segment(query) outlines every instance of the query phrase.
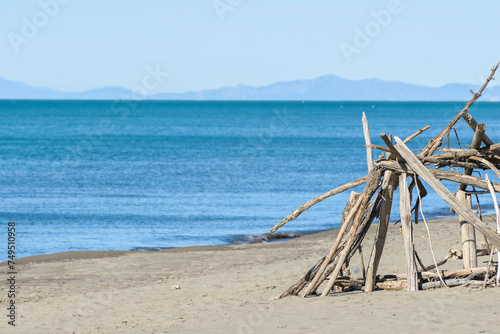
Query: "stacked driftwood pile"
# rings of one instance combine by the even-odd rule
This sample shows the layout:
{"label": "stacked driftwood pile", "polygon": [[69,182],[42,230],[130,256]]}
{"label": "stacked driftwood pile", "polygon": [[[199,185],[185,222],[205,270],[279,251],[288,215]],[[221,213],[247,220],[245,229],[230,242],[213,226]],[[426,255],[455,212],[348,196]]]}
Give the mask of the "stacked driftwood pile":
{"label": "stacked driftwood pile", "polygon": [[[310,269],[292,286],[278,297],[297,295],[304,297],[314,294],[322,284],[321,296],[325,296],[333,291],[356,287],[371,291],[375,288],[419,290],[435,287],[474,284],[488,285],[498,283],[498,276],[491,267],[494,250],[500,248],[499,217],[497,204],[497,231],[493,230],[483,222],[471,208],[471,194],[490,192],[496,205],[495,192],[500,192],[500,184],[471,175],[474,170],[492,170],[500,179],[500,144],[495,144],[485,133],[486,126],[478,123],[468,112],[471,105],[479,98],[498,68],[498,63],[484,84],[473,97],[448,125],[416,155],[405,144],[430,127],[423,128],[404,140],[394,136],[395,144],[390,136],[380,135],[387,147],[371,145],[367,121],[363,113],[363,121],[367,151],[368,175],[330,191],[304,204],[270,230],[274,232],[315,204],[329,197],[365,183],[365,187],[361,194],[352,192],[343,214],[340,230],[330,251]],[[416,222],[423,197],[427,194],[421,179],[442,197],[460,217],[463,248],[464,270],[438,272],[439,262],[425,268],[416,254],[413,243],[412,211]],[[399,188],[401,225],[407,266],[406,275],[390,276],[377,276],[377,270],[385,243],[394,192]],[[362,262],[363,279],[355,279],[348,276],[350,259],[357,252],[361,252],[362,243],[374,219],[378,219],[378,226],[369,262],[365,268]],[[474,136],[469,149],[449,149],[443,153],[434,154],[442,144],[443,140],[461,118],[474,130]],[[490,262],[487,267],[477,267],[476,230],[483,234],[487,243],[486,250],[490,254]],[[456,183],[457,191],[453,193],[438,180],[448,180]],[[372,161],[372,148],[384,151],[378,160]],[[413,208],[411,196],[414,189],[418,195]],[[452,171],[449,167],[463,168],[463,172]],[[416,269],[420,263],[420,272]]]}

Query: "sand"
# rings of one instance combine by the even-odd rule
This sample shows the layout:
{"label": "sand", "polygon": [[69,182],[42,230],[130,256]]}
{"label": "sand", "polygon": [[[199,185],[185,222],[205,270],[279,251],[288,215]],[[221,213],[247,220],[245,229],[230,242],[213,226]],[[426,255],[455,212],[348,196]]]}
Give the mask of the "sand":
{"label": "sand", "polygon": [[[180,248],[156,252],[73,252],[18,259],[16,327],[7,326],[7,316],[2,316],[0,323],[0,333],[333,333],[499,333],[500,288],[481,290],[462,287],[413,292],[401,291],[376,291],[369,293],[356,291],[334,294],[324,298],[312,297],[305,299],[290,297],[280,300],[270,300],[289,287],[331,247],[336,231],[332,230],[287,241],[259,244]],[[459,228],[455,218],[429,223],[435,252],[438,261],[446,256],[450,247],[460,245]],[[399,227],[391,224],[379,273],[388,274],[405,272],[403,250]],[[415,230],[416,248],[426,264],[432,263],[424,224],[420,223]],[[372,227],[365,241],[365,257],[367,261],[376,228]],[[462,269],[462,260],[451,260],[443,267],[447,269]],[[7,297],[5,291],[1,299],[0,307],[6,315]],[[488,259],[482,256],[478,261],[482,265]],[[357,266],[355,258],[352,264],[354,271]],[[4,263],[3,276],[7,277]]]}

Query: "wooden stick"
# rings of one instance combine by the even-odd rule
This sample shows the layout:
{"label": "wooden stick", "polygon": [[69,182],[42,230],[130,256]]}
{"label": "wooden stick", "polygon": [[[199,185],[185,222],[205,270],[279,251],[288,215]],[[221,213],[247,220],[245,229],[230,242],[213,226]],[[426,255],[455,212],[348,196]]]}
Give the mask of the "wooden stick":
{"label": "wooden stick", "polygon": [[[465,269],[470,268],[477,267],[477,256],[476,241],[475,230],[473,226],[469,223],[463,217],[459,215],[459,219],[461,234],[462,241],[463,263]],[[458,201],[462,204],[469,209],[472,209],[471,196],[462,190],[458,190],[456,194]]]}
{"label": "wooden stick", "polygon": [[[360,207],[360,209],[357,213],[351,229],[351,231],[342,251],[338,257],[338,261],[332,274],[331,275],[331,280],[327,284],[321,296],[325,296],[328,295],[338,275],[343,264],[350,252],[352,246],[356,240],[357,236],[357,232],[358,228],[361,224],[363,216],[367,209],[369,205],[370,198],[374,195],[377,190],[379,186],[379,183],[382,177],[382,170],[377,169],[373,168],[369,175],[371,177],[367,185],[360,198],[362,198],[363,202]],[[322,283],[318,282],[317,286]],[[326,277],[322,278],[325,279]]]}
{"label": "wooden stick", "polygon": [[413,241],[413,232],[411,218],[411,209],[410,196],[407,181],[407,173],[401,173],[399,177],[400,201],[400,210],[402,230],[403,235],[407,269],[407,277],[408,283],[407,287],[408,291],[418,291],[418,283],[417,274],[415,253]]}
{"label": "wooden stick", "polygon": [[434,152],[442,143],[443,139],[446,135],[453,127],[463,115],[465,113],[461,110],[454,118],[438,135],[429,141],[429,142],[419,155],[419,157],[422,157],[431,156]]}
{"label": "wooden stick", "polygon": [[406,161],[414,171],[432,187],[452,208],[456,212],[461,215],[477,229],[493,244],[500,249],[500,236],[485,224],[475,215],[473,211],[463,206],[448,189],[445,188],[405,145],[399,137],[394,137],[397,143],[395,148]]}
{"label": "wooden stick", "polygon": [[[472,274],[487,274],[488,270],[488,267],[477,267],[473,268],[453,270],[444,270],[439,274],[444,278],[454,278],[468,276]],[[427,279],[427,280],[440,278],[437,272],[431,271],[424,271],[420,273],[421,279]],[[396,274],[398,280],[407,278],[406,274]]]}
{"label": "wooden stick", "polygon": [[[355,232],[354,238],[355,242],[350,248],[350,252],[347,257],[345,261],[349,261],[355,254],[357,250],[361,247],[361,244],[368,230],[376,216],[378,216],[377,209],[379,203],[381,199],[381,195],[378,193],[376,199],[372,201],[369,208],[366,213],[361,224]],[[345,248],[345,240],[343,240],[343,244],[341,244],[334,255],[334,259],[332,262],[332,266],[328,267],[322,275],[315,286],[311,290],[309,294],[314,293],[319,285],[328,278],[328,277],[334,270],[338,261],[338,258],[335,258],[340,251]],[[349,234],[353,233],[352,229]]]}
{"label": "wooden stick", "polygon": [[424,162],[436,163],[441,159],[449,159],[468,158],[472,156],[475,156],[483,154],[494,154],[496,150],[500,150],[500,143],[492,144],[492,145],[477,149],[470,149],[447,153],[437,154],[433,156],[423,157],[418,156]]}
{"label": "wooden stick", "polygon": [[[500,231],[500,213],[496,196],[491,183],[487,174],[485,174],[485,178],[488,183],[490,192],[492,197],[496,214],[496,218],[497,232],[498,234]],[[500,280],[500,254],[498,246],[497,249],[497,266],[496,281],[496,285],[498,285],[498,281]]]}
{"label": "wooden stick", "polygon": [[341,222],[341,226],[344,224],[348,224],[351,222],[347,222],[346,219],[348,216],[353,207],[356,203],[360,196],[360,194],[356,192],[352,191],[344,209],[342,216]]}
{"label": "wooden stick", "polygon": [[[473,139],[471,145],[471,149],[478,149],[482,141],[482,137],[484,133],[486,128],[485,124],[481,124],[476,127]],[[473,169],[471,168],[466,168],[464,172],[464,175],[472,175]],[[463,184],[460,184],[458,190],[465,190],[466,188],[466,184],[461,183]]]}
{"label": "wooden stick", "polygon": [[490,192],[491,195],[493,200],[495,212],[496,212],[496,218],[497,232],[499,232],[500,234],[500,213],[498,204],[494,189],[493,190],[493,186],[487,174],[485,174],[485,178],[488,184]]}
{"label": "wooden stick", "polygon": [[[355,240],[355,235],[354,231],[356,231],[362,222],[362,218],[364,213],[361,209],[357,213],[351,229],[351,232],[345,244],[343,249],[340,254],[336,265],[334,269],[330,279],[327,284],[321,296],[323,297],[329,294],[342,267],[350,252],[350,250]],[[366,194],[363,201],[361,208],[362,207],[366,208],[370,198]],[[318,281],[317,287],[322,283]]]}
{"label": "wooden stick", "polygon": [[397,151],[395,150],[391,140],[389,139],[385,133],[381,133],[380,136],[383,140],[389,149],[391,153],[391,155],[389,155],[388,159],[392,159],[394,157],[401,161],[404,161]]}
{"label": "wooden stick", "polygon": [[380,211],[380,216],[377,228],[377,231],[368,266],[366,276],[365,291],[369,292],[374,290],[377,272],[378,267],[385,243],[391,211],[392,205],[393,193],[396,187],[396,177],[391,170],[385,170],[384,175],[381,192],[382,196],[382,201]]}
{"label": "wooden stick", "polygon": [[[428,172],[432,174],[435,178],[459,183],[463,183],[479,188],[484,189],[488,189],[488,185],[486,181],[480,178],[472,176],[467,176],[457,172],[437,169],[431,169],[424,166]],[[410,168],[405,164],[384,160],[375,162],[375,165],[380,167],[394,171],[398,173],[405,172],[409,174],[414,174],[411,168]],[[494,188],[495,192],[500,192],[500,183],[492,183]]]}
{"label": "wooden stick", "polygon": [[407,143],[417,136],[425,131],[431,127],[428,125],[423,128],[420,129],[415,133],[408,137],[403,141],[405,144]]}
{"label": "wooden stick", "polygon": [[[481,162],[474,162],[470,161],[470,160],[483,159],[489,162],[489,161],[483,158],[477,157],[470,157],[467,162],[448,159],[444,160],[440,160],[436,163],[435,167],[437,168],[446,167],[444,166],[453,167],[465,168],[476,169],[483,169],[481,170],[491,169],[491,167],[487,165],[481,160]],[[496,166],[490,163],[495,169],[497,167]]]}
{"label": "wooden stick", "polygon": [[[349,224],[343,224],[340,229],[335,242],[329,252],[326,256],[321,266],[315,275],[314,279],[309,283],[302,297],[305,297],[311,293],[316,286],[322,275],[325,271],[327,267],[330,263],[341,242],[342,238],[346,231]],[[363,192],[350,212],[346,220],[347,222],[351,221],[355,214],[358,209],[362,203],[365,197],[365,190]]]}
{"label": "wooden stick", "polygon": [[483,85],[473,97],[466,105],[448,125],[446,128],[429,142],[420,154],[423,157],[432,155],[438,147],[442,144],[442,140],[451,129],[455,125],[458,120],[467,114],[470,107],[482,94],[482,93],[490,81],[492,80],[495,73],[500,64],[500,61],[491,71],[490,77],[488,77]]}
{"label": "wooden stick", "polygon": [[[371,144],[371,140],[369,130],[369,125],[364,111],[363,111],[362,115],[362,120],[364,136],[366,145],[370,145]],[[366,148],[367,152],[367,159],[368,173],[373,167],[373,153],[372,149],[367,146]]]}
{"label": "wooden stick", "polygon": [[500,173],[496,166],[492,164],[492,163],[485,159],[481,157],[470,157],[470,159],[482,162],[483,163],[489,167],[491,169],[492,169],[499,179],[500,179]]}
{"label": "wooden stick", "polygon": [[303,204],[298,208],[291,213],[284,219],[270,230],[272,234],[288,222],[297,218],[302,213],[314,205],[322,201],[327,198],[353,188],[362,184],[366,183],[368,176],[365,176],[349,183],[345,184],[315,198]]}
{"label": "wooden stick", "polygon": [[[468,113],[462,116],[462,117],[475,132],[478,124],[477,122],[473,117],[473,116]],[[495,143],[485,134],[483,134],[482,139],[483,143],[486,145],[492,145]]]}
{"label": "wooden stick", "polygon": [[[484,281],[474,280],[470,280],[466,278],[462,278],[464,279],[448,279],[444,280],[446,286],[450,287],[454,286],[467,285],[482,285]],[[441,281],[436,281],[432,282],[424,283],[422,285],[422,290],[427,290],[427,289],[444,287]]]}

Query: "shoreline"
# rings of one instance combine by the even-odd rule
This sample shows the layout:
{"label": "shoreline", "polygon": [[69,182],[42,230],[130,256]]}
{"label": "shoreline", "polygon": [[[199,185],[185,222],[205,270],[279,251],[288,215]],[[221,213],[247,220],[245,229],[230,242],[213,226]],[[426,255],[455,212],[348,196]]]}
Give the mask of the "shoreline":
{"label": "shoreline", "polygon": [[[294,238],[279,238],[275,240],[259,242],[237,243],[231,243],[220,245],[207,245],[195,246],[175,247],[158,250],[131,250],[123,251],[119,250],[91,251],[73,251],[45,254],[33,255],[24,257],[16,258],[16,264],[21,265],[40,263],[63,261],[94,259],[116,257],[122,256],[127,254],[140,253],[168,253],[191,252],[218,251],[230,250],[239,245],[256,245],[280,243],[287,243],[296,240],[311,240],[322,238],[328,236],[336,236],[338,232],[339,228],[335,228],[316,232],[304,233]],[[457,217],[449,217],[445,218],[433,219],[428,221],[429,224],[443,223],[447,223],[457,219]],[[5,265],[8,261],[2,261],[0,266]],[[283,232],[287,234],[300,234],[291,232]],[[264,236],[272,233],[265,233],[257,236]],[[372,229],[376,228],[377,224],[373,224]],[[389,224],[394,225],[394,221]],[[274,234],[280,234],[279,231]]]}

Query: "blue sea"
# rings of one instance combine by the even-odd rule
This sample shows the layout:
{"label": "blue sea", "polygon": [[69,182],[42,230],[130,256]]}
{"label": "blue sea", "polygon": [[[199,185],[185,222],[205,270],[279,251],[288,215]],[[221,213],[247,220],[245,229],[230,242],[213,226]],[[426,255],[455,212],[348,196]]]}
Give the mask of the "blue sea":
{"label": "blue sea", "polygon": [[[329,102],[219,102],[81,101],[0,101],[0,223],[4,226],[0,243],[7,244],[7,221],[17,222],[17,257],[68,251],[157,249],[174,247],[236,243],[251,240],[264,233],[303,203],[333,188],[363,176],[367,173],[361,117],[364,110],[368,118],[373,143],[383,145],[379,135],[383,132],[404,138],[428,124],[432,128],[409,143],[411,149],[422,148],[429,139],[443,129],[465,103]],[[282,232],[306,233],[338,227],[349,191],[323,201],[286,225]],[[500,103],[476,103],[470,111],[478,122],[487,124],[487,134],[497,143],[500,138]],[[429,187],[429,196],[423,199],[426,218],[436,218],[451,215],[446,205]],[[469,144],[474,133],[466,125],[456,124],[460,145]],[[484,212],[492,209],[490,196],[482,196],[480,204]],[[449,145],[457,148],[457,139],[453,131],[449,138]]]}

